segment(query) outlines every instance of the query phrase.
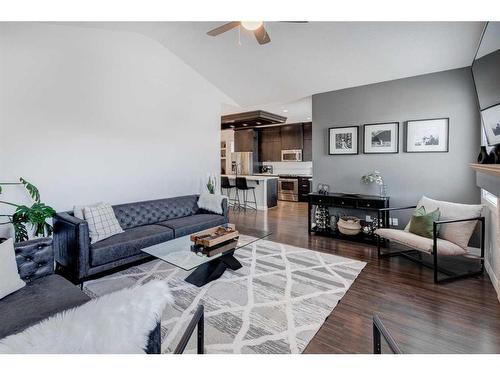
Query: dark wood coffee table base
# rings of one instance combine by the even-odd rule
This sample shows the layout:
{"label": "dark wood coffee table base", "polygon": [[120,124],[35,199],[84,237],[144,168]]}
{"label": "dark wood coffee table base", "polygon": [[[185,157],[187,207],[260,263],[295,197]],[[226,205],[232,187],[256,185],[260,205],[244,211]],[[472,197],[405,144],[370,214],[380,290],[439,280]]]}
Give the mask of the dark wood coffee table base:
{"label": "dark wood coffee table base", "polygon": [[217,258],[212,261],[205,263],[200,266],[187,277],[185,281],[194,285],[198,287],[205,285],[210,282],[217,279],[224,273],[226,269],[237,270],[242,267],[241,263],[234,257],[234,250]]}

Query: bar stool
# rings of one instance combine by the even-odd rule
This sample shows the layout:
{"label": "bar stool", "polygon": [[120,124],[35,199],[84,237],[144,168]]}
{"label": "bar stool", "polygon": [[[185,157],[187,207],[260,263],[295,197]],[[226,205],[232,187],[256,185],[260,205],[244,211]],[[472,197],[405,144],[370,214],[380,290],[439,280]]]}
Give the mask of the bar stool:
{"label": "bar stool", "polygon": [[232,190],[237,187],[235,185],[231,185],[229,178],[224,176],[221,176],[221,193],[228,196],[228,205],[230,206],[234,206],[236,202],[236,197],[232,198],[231,199],[231,194]]}
{"label": "bar stool", "polygon": [[[239,210],[242,206],[245,212],[248,206],[249,209],[257,210],[257,205],[255,191],[255,187],[248,186],[246,177],[236,177],[236,197]],[[253,191],[254,201],[250,201],[246,198],[249,190]],[[241,204],[239,192],[241,191],[243,192],[243,207]],[[248,203],[254,204],[254,206],[249,205]]]}

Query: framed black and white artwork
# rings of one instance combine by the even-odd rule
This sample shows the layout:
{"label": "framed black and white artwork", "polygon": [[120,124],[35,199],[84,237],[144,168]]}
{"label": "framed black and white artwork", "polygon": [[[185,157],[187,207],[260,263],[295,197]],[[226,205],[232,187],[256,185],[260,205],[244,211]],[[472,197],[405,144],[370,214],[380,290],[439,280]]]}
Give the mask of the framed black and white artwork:
{"label": "framed black and white artwork", "polygon": [[481,111],[482,121],[488,144],[488,145],[492,146],[500,143],[500,103],[491,107],[485,109]]}
{"label": "framed black and white artwork", "polygon": [[391,122],[389,123],[383,123],[367,124],[363,125],[364,134],[363,151],[366,154],[399,153],[399,122]]}
{"label": "framed black and white artwork", "polygon": [[449,118],[437,118],[433,119],[411,120],[406,122],[405,151],[410,153],[427,152],[448,152],[449,144]]}
{"label": "framed black and white artwork", "polygon": [[358,153],[359,126],[350,126],[348,127],[339,127],[329,128],[329,155],[351,155],[358,154]]}

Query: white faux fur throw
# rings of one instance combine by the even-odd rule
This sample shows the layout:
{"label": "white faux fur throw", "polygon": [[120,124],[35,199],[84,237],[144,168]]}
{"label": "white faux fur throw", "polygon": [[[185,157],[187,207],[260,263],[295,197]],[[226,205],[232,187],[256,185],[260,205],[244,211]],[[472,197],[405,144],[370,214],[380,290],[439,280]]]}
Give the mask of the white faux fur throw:
{"label": "white faux fur throw", "polygon": [[88,302],[83,305],[57,314],[19,333],[0,340],[0,353],[47,354],[65,354],[69,353],[92,354],[98,354],[102,353],[115,354],[144,353],[150,332],[154,329],[161,316],[166,304],[173,301],[168,286],[164,281],[153,281],[143,285],[117,291]]}
{"label": "white faux fur throw", "polygon": [[201,193],[198,202],[198,207],[202,209],[222,215],[223,214],[222,205],[223,199],[227,197],[219,194]]}

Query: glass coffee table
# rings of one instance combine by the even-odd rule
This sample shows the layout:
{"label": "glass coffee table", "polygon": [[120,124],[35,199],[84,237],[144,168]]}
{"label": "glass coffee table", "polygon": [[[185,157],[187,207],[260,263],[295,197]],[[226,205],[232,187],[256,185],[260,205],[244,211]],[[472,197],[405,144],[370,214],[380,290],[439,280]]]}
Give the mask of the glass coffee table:
{"label": "glass coffee table", "polygon": [[236,248],[210,257],[198,254],[191,250],[193,243],[190,238],[191,234],[145,248],[142,251],[175,266],[187,271],[196,269],[184,280],[199,287],[219,278],[224,273],[226,269],[236,270],[242,267],[241,263],[234,257],[234,252],[241,248],[268,237],[272,233],[259,231],[256,233],[252,233],[252,237],[247,236],[241,237],[241,232]]}

